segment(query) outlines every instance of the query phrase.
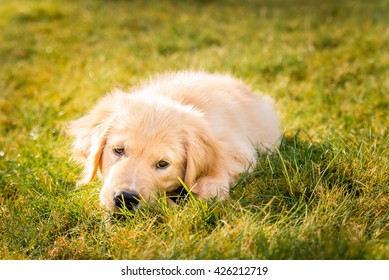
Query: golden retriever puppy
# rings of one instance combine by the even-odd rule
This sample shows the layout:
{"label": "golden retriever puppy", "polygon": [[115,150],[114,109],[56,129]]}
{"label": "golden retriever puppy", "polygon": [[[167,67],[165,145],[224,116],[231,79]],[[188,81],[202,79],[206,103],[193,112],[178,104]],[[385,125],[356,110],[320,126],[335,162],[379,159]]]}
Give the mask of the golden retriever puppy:
{"label": "golden retriever puppy", "polygon": [[115,211],[125,206],[130,210],[138,208],[140,201],[150,202],[154,200],[158,193],[169,192],[182,188],[179,177],[200,200],[216,197],[223,199],[228,197],[230,187],[243,171],[247,171],[256,159],[257,150],[264,152],[271,151],[278,145],[281,137],[278,119],[269,99],[251,93],[250,89],[238,80],[226,75],[197,72],[178,72],[157,77],[128,93],[117,90],[101,99],[87,115],[70,123],[69,133],[74,137],[73,150],[75,159],[82,163],[84,167],[82,183],[87,183],[99,174],[103,181],[100,197],[103,206]]}

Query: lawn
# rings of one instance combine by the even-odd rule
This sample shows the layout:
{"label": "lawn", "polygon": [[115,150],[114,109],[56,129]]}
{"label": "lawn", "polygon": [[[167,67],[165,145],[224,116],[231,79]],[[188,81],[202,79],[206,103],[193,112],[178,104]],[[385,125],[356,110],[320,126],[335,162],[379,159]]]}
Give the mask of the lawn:
{"label": "lawn", "polygon": [[[389,20],[389,1],[337,0],[320,1],[298,0],[193,1],[89,0],[78,1],[30,0],[1,0],[0,12],[0,259],[389,259]],[[243,175],[233,188],[229,200],[202,202],[189,198],[176,207],[167,207],[164,200],[118,220],[108,218],[99,203],[99,181],[76,188],[80,170],[69,157],[71,141],[65,134],[66,123],[86,113],[101,96],[115,88],[128,89],[154,74],[185,69],[200,69],[212,72],[229,73],[243,80],[254,89],[264,91],[275,99],[283,128],[284,138],[279,149],[272,155],[260,155],[254,172]]]}

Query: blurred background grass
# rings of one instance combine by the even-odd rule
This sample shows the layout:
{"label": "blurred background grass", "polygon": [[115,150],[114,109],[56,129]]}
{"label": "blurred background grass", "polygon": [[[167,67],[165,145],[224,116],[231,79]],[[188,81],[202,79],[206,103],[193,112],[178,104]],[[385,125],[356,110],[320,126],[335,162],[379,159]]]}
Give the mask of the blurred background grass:
{"label": "blurred background grass", "polygon": [[[388,207],[389,183],[388,152],[389,46],[389,2],[385,0],[365,1],[313,1],[301,0],[253,1],[142,1],[110,0],[56,1],[52,0],[24,1],[1,0],[0,11],[0,202],[1,258],[273,258],[277,259],[316,258],[389,258]],[[234,74],[257,90],[262,90],[275,98],[283,124],[286,139],[277,154],[259,159],[256,172],[245,175],[232,192],[232,197],[228,204],[185,205],[178,209],[147,209],[123,225],[107,226],[98,202],[98,182],[80,189],[74,188],[79,171],[69,159],[69,141],[62,132],[67,121],[81,116],[106,92],[116,87],[127,89],[156,72],[196,69]]]}

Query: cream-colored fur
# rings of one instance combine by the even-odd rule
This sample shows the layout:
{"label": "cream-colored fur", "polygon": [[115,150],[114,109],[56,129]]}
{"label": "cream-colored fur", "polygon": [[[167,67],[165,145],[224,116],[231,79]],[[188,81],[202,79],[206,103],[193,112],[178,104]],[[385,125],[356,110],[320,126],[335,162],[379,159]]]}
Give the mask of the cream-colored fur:
{"label": "cream-colored fur", "polygon": [[[269,99],[262,97],[257,93],[253,93],[241,82],[229,76],[217,74],[208,74],[201,72],[179,72],[160,76],[137,88],[130,94],[117,90],[103,98],[96,105],[86,116],[71,122],[69,132],[74,137],[73,150],[75,158],[83,163],[84,169],[82,184],[91,181],[97,173],[101,175],[103,182],[100,198],[103,205],[112,210],[116,209],[114,198],[116,194],[125,191],[139,194],[145,201],[152,201],[157,193],[172,191],[181,187],[178,177],[182,178],[186,184],[198,198],[203,199],[214,197],[224,198],[228,197],[229,188],[242,172],[248,169],[256,158],[256,148],[263,152],[272,151],[281,139],[278,119]],[[168,163],[167,167],[159,168],[157,163],[162,160]]]}

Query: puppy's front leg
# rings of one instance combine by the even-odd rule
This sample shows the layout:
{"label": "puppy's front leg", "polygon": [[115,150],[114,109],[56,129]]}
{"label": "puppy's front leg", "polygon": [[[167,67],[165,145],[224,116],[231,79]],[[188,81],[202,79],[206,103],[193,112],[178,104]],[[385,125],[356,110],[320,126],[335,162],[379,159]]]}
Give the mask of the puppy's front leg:
{"label": "puppy's front leg", "polygon": [[198,179],[196,183],[192,189],[192,191],[196,196],[197,198],[205,200],[216,197],[221,200],[226,200],[229,196],[229,182],[227,178],[221,177],[206,176]]}

